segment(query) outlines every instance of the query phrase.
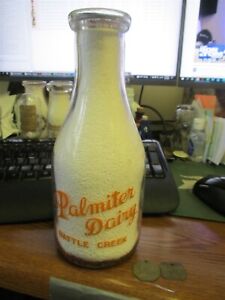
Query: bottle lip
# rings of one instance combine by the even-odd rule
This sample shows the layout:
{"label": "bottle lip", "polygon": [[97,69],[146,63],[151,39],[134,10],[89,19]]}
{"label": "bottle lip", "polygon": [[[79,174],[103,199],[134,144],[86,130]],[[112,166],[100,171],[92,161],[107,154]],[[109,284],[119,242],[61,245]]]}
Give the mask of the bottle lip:
{"label": "bottle lip", "polygon": [[72,91],[73,86],[73,82],[71,81],[62,80],[56,81],[53,80],[49,82],[48,83],[46,87],[47,91],[52,91],[56,93],[67,93]]}
{"label": "bottle lip", "polygon": [[95,28],[101,26],[99,27],[103,27],[118,28],[121,32],[125,32],[129,29],[131,21],[131,18],[129,14],[125,12],[119,10],[104,8],[81,8],[83,9],[78,9],[71,12],[70,12],[68,16],[69,24],[72,30],[76,31],[81,28],[81,25],[86,25],[85,27]]}
{"label": "bottle lip", "polygon": [[43,86],[47,84],[47,82],[42,80],[23,80],[22,83],[23,87],[25,85],[43,85]]}

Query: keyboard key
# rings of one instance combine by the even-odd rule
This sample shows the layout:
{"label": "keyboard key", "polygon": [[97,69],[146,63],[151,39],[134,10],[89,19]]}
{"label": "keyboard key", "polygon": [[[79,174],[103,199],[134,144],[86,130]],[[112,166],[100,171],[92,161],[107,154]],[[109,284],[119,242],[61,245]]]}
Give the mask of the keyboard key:
{"label": "keyboard key", "polygon": [[12,165],[13,161],[13,158],[11,157],[5,157],[4,161],[4,165],[7,166],[8,166]]}
{"label": "keyboard key", "polygon": [[23,165],[22,167],[21,165],[21,170],[22,172],[26,172],[30,171],[32,167],[30,166],[32,165]]}
{"label": "keyboard key", "polygon": [[50,161],[49,158],[41,158],[40,161],[41,166],[42,165],[46,165],[49,164]]}
{"label": "keyboard key", "polygon": [[38,157],[33,156],[29,156],[28,159],[28,163],[32,165],[34,165],[38,164],[39,160]]}
{"label": "keyboard key", "polygon": [[45,169],[49,171],[53,170],[52,169],[52,165],[50,164],[49,164],[45,166]]}
{"label": "keyboard key", "polygon": [[153,164],[152,167],[153,168],[155,177],[159,178],[163,178],[165,175],[163,171],[162,166],[158,164],[158,165]]}
{"label": "keyboard key", "polygon": [[26,159],[23,157],[17,157],[17,163],[18,165],[22,165],[26,164]]}
{"label": "keyboard key", "polygon": [[163,164],[163,157],[161,156],[164,154],[159,151],[159,145],[156,141],[152,141],[144,145],[146,154],[146,161],[147,159],[146,166],[146,177],[153,178],[164,178],[165,176],[165,170],[164,168],[165,164]]}
{"label": "keyboard key", "polygon": [[149,155],[151,160],[151,163],[155,165],[159,165],[160,163],[158,155],[158,153],[156,152],[149,151]]}
{"label": "keyboard key", "polygon": [[6,167],[2,166],[0,166],[0,180],[4,180],[6,176]]}
{"label": "keyboard key", "polygon": [[39,156],[41,159],[45,159],[49,157],[49,154],[46,152],[41,151],[39,154]]}
{"label": "keyboard key", "polygon": [[20,170],[19,166],[13,165],[11,167],[10,165],[7,169],[6,174],[6,178],[7,180],[12,179],[17,179],[19,175],[19,168]]}
{"label": "keyboard key", "polygon": [[43,169],[41,173],[40,174],[41,179],[43,177],[50,177],[51,175],[51,170],[47,169]]}
{"label": "keyboard key", "polygon": [[34,178],[35,177],[35,173],[34,170],[33,170],[31,165],[23,165],[22,167],[21,165],[20,179],[30,178]]}
{"label": "keyboard key", "polygon": [[152,143],[149,143],[145,146],[147,147],[149,151],[155,152],[157,148],[157,146],[155,142],[150,142]]}
{"label": "keyboard key", "polygon": [[43,165],[34,165],[33,168],[33,170],[35,174],[35,178],[38,179],[41,177],[42,171],[44,167]]}

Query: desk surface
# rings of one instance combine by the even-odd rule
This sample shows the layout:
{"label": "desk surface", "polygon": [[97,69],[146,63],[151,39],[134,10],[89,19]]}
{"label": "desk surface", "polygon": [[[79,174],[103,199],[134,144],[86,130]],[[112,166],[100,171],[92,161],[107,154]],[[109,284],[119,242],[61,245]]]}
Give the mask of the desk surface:
{"label": "desk surface", "polygon": [[[138,247],[134,255],[124,263],[108,269],[98,270],[88,270],[71,265],[58,255],[56,248],[52,222],[14,225],[0,225],[0,287],[47,299],[49,292],[49,280],[51,276],[126,295],[144,299],[180,299],[184,300],[207,299],[222,300],[225,294],[225,224],[174,217],[152,217],[143,219],[142,233]],[[182,263],[187,270],[188,278],[184,281],[178,281],[166,280],[161,278],[152,283],[138,281],[132,274],[131,268],[133,263],[143,259],[148,259],[158,263],[164,261]]]}

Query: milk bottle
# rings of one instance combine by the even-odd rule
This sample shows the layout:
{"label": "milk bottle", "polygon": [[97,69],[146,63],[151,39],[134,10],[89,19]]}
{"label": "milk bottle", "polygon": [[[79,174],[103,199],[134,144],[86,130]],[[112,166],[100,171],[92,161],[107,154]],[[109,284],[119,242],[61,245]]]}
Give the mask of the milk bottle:
{"label": "milk bottle", "polygon": [[128,30],[130,23],[130,17],[126,13],[114,10],[104,9],[82,9],[71,12],[69,16],[69,22],[72,29],[76,32],[78,60],[78,73],[76,77],[76,85],[72,94],[72,105],[68,116],[60,131],[55,143],[53,164],[54,168],[56,214],[55,221],[56,238],[59,249],[68,260],[74,263],[85,267],[96,268],[110,266],[128,257],[134,250],[139,238],[143,184],[145,165],[145,158],[144,149],[131,113],[126,95],[123,64],[124,40],[124,33]]}
{"label": "milk bottle", "polygon": [[47,89],[49,92],[49,98],[48,113],[47,117],[48,131],[48,137],[51,138],[56,138],[57,135],[63,123],[64,122],[69,110],[71,93],[73,84],[72,81],[50,81],[47,85]]}

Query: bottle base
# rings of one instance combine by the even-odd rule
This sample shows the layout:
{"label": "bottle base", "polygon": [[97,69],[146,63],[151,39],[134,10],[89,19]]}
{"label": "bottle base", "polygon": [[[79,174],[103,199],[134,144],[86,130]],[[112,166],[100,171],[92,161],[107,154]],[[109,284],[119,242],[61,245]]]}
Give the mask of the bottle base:
{"label": "bottle base", "polygon": [[138,243],[137,241],[132,249],[132,250],[125,255],[117,259],[114,259],[102,261],[90,261],[82,259],[73,255],[67,253],[60,245],[57,240],[57,244],[58,252],[69,262],[80,267],[92,269],[99,269],[111,267],[113,266],[121,263],[128,259],[128,258],[132,256],[136,249]]}

